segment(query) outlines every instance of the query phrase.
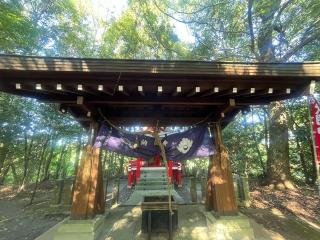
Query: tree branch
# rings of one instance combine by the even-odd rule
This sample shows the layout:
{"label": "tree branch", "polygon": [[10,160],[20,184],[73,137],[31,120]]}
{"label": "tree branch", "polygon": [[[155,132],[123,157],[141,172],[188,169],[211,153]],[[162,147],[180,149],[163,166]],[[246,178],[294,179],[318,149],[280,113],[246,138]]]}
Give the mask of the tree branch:
{"label": "tree branch", "polygon": [[279,59],[280,62],[285,62],[291,57],[299,51],[305,46],[310,43],[318,39],[320,39],[320,29],[313,34],[308,37],[304,38],[296,45],[289,50],[288,50],[286,54],[284,54],[282,58]]}
{"label": "tree branch", "polygon": [[252,52],[255,56],[258,61],[260,59],[260,57],[256,51],[255,48],[254,36],[253,27],[252,16],[252,12],[253,0],[249,0],[248,3],[248,19],[249,31],[250,39],[251,45],[250,43],[250,48]]}
{"label": "tree branch", "polygon": [[277,23],[280,19],[280,17],[282,13],[294,0],[289,0],[283,4],[280,8],[275,18],[274,17],[275,21],[273,22]]}
{"label": "tree branch", "polygon": [[157,3],[156,1],[153,1],[157,9],[163,14],[170,18],[171,18],[176,21],[185,24],[193,24],[206,25],[210,26],[211,29],[215,31],[223,33],[238,34],[247,34],[247,32],[239,31],[232,31],[222,30],[214,28],[213,28],[212,24],[208,24],[208,22],[203,22],[194,20],[190,20],[188,21],[177,18],[163,10]]}

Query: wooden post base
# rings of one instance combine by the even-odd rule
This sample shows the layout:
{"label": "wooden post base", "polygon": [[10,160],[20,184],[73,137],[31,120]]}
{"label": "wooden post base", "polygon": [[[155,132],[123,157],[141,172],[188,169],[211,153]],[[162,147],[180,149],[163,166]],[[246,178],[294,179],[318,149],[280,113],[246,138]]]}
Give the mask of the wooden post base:
{"label": "wooden post base", "polygon": [[217,214],[222,215],[234,215],[237,211],[237,206],[235,194],[234,189],[232,173],[228,153],[226,148],[222,142],[221,129],[220,125],[216,123],[212,128],[212,132],[214,133],[216,153],[215,155],[211,156],[210,161],[208,175],[207,193],[206,200],[206,208],[209,210],[214,210]]}

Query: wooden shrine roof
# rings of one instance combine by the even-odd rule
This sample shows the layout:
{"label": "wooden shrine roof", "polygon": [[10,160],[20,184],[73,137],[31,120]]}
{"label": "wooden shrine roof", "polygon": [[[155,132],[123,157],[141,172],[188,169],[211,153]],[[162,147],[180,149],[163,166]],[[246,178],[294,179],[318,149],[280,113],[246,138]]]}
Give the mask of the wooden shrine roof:
{"label": "wooden shrine roof", "polygon": [[42,101],[61,103],[61,109],[68,109],[78,121],[87,127],[91,120],[101,119],[101,113],[111,121],[118,125],[145,124],[155,125],[158,119],[161,125],[191,125],[203,120],[210,121],[222,121],[226,124],[240,110],[245,108],[249,105],[264,104],[297,96],[307,92],[311,80],[320,80],[320,62],[292,63],[249,63],[194,61],[133,60],[107,59],[56,58],[50,57],[34,57],[11,55],[0,55],[0,91],[18,95],[36,98]]}

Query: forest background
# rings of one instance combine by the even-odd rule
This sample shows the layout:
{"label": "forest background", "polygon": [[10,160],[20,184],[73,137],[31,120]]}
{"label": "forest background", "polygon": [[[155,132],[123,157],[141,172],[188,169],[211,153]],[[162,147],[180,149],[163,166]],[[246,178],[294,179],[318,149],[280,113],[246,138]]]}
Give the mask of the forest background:
{"label": "forest background", "polygon": [[[70,0],[0,0],[0,54],[8,54],[71,57],[184,60],[237,61],[246,62],[281,62],[320,61],[320,2],[316,0],[133,0],[124,1],[123,9],[106,7],[97,0],[80,1]],[[314,185],[316,178],[316,172],[310,127],[310,121],[307,97],[301,97],[281,102],[275,102],[267,106],[252,106],[249,112],[239,114],[223,131],[225,143],[228,148],[234,172],[280,188],[290,188],[293,184]],[[86,143],[87,133],[70,115],[58,112],[57,106],[43,103],[31,99],[0,93],[0,184],[18,184],[22,190],[27,183],[63,178],[74,175],[77,168],[83,147]],[[116,177],[125,174],[125,165],[130,158],[104,151],[103,156],[105,176]],[[208,159],[197,159],[186,162],[186,175],[201,175],[207,172]],[[181,28],[185,29],[182,36]]]}

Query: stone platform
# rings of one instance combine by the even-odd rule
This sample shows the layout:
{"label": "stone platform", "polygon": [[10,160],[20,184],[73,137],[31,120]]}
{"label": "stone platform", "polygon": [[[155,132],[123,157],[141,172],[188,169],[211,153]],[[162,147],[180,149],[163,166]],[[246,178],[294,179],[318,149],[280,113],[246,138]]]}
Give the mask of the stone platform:
{"label": "stone platform", "polygon": [[[260,240],[271,240],[270,233],[264,228],[253,220],[241,214],[234,216],[228,216],[216,218],[209,212],[205,212],[203,205],[199,205],[178,205],[178,216],[179,220],[178,225],[178,230],[174,232],[173,239],[176,240],[229,240],[233,239],[238,240],[247,240],[251,239]],[[128,206],[124,207],[117,207],[109,210],[102,226],[101,234],[96,240],[143,240],[147,239],[147,235],[141,232],[141,210],[139,206],[131,207]],[[53,240],[56,233],[59,228],[59,225],[57,225],[35,240]],[[168,235],[166,234],[153,234],[151,240],[168,240]],[[76,237],[78,238],[68,238],[79,240],[82,238]]]}
{"label": "stone platform", "polygon": [[[135,190],[131,195],[129,199],[124,203],[121,205],[126,206],[135,206],[140,205],[144,198],[144,196],[167,196],[168,194],[168,190]],[[175,202],[179,204],[184,204],[184,201],[178,193],[173,189],[171,191],[172,198],[173,197]]]}
{"label": "stone platform", "polygon": [[94,219],[84,220],[71,220],[68,218],[63,221],[55,226],[39,237],[34,240],[96,240],[100,239],[102,231],[104,230],[105,216],[100,215],[95,217]]}
{"label": "stone platform", "polygon": [[240,213],[233,216],[215,216],[213,212],[205,212],[207,220],[207,225],[209,234],[213,239],[218,240],[250,240],[255,239],[254,233],[249,218],[244,215]]}

